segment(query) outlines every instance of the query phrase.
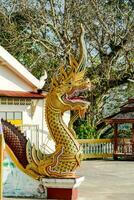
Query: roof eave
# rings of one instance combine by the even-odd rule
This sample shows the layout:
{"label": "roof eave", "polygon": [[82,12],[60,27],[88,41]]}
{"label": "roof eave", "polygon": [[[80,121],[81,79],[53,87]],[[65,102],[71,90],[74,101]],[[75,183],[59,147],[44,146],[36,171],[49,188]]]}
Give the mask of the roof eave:
{"label": "roof eave", "polygon": [[41,89],[43,86],[45,82],[41,82],[26,69],[22,64],[18,61],[7,51],[1,46],[0,47],[0,55],[3,60],[8,64],[9,68],[15,72],[19,75],[31,85],[37,89]]}

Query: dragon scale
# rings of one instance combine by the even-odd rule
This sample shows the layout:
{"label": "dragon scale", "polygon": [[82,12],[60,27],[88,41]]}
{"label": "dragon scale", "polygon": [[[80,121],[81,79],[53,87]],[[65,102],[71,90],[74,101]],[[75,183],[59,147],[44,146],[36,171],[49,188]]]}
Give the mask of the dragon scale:
{"label": "dragon scale", "polygon": [[[62,114],[60,110],[57,110],[51,106],[50,107],[50,102],[48,97],[46,104],[46,119],[47,123],[50,133],[56,144],[56,147],[60,147],[59,146],[62,148],[63,152],[60,158],[59,157],[58,166],[54,168],[56,171],[65,172],[68,170],[69,171],[73,171],[79,163],[80,151],[80,146],[76,139],[73,136],[64,122],[62,118]],[[68,164],[68,168],[67,166]]]}

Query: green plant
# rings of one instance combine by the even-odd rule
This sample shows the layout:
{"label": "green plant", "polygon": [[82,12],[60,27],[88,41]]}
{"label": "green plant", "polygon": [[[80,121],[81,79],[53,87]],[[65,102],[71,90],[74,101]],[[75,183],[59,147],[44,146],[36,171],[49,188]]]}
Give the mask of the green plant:
{"label": "green plant", "polygon": [[97,138],[97,132],[95,128],[90,126],[88,122],[85,120],[86,121],[82,120],[79,120],[75,123],[74,128],[75,132],[76,130],[76,134],[79,140],[80,139],[93,139]]}

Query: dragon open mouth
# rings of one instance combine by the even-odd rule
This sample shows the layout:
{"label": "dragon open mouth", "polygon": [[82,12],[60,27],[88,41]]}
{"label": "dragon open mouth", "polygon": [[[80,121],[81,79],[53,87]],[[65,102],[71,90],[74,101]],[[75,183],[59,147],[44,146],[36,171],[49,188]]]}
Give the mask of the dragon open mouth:
{"label": "dragon open mouth", "polygon": [[63,100],[73,102],[73,103],[78,102],[84,103],[88,102],[87,99],[88,95],[87,94],[87,88],[83,89],[75,90],[70,94],[66,94],[62,96],[62,98]]}

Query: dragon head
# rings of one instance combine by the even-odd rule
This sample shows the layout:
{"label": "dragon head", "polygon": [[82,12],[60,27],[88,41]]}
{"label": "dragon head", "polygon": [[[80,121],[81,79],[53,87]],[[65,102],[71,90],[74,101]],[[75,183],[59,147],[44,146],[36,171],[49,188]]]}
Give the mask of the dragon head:
{"label": "dragon head", "polygon": [[80,71],[79,72],[77,67],[78,65],[75,60],[73,59],[74,62],[73,63],[71,58],[71,68],[68,73],[67,71],[69,70],[65,70],[63,66],[62,68],[61,66],[59,75],[56,78],[56,74],[52,79],[52,83],[51,88],[49,95],[49,101],[51,101],[51,105],[56,108],[61,110],[61,112],[63,112],[67,110],[77,110],[79,111],[79,115],[82,116],[86,110],[89,104],[85,98],[85,94],[84,96],[85,91],[90,90],[91,88],[91,83],[88,78],[87,80],[85,77],[85,70]]}

